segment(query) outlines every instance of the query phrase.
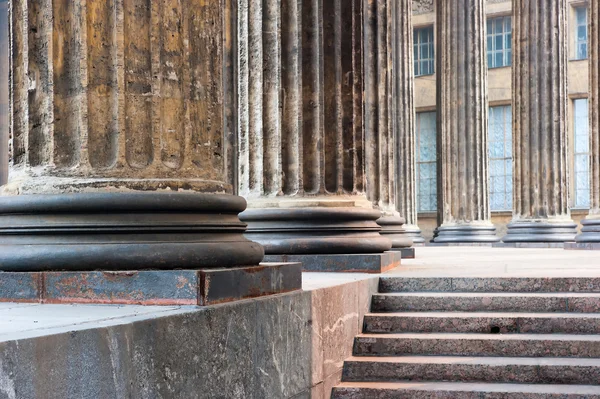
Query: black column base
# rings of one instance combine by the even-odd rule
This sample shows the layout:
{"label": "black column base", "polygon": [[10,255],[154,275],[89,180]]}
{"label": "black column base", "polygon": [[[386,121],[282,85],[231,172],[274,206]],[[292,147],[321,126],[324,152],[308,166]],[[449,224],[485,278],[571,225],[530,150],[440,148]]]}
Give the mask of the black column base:
{"label": "black column base", "polygon": [[24,195],[0,198],[0,270],[18,272],[45,271],[84,271],[201,269],[258,266],[264,255],[263,247],[243,237],[246,225],[239,220],[238,213],[246,208],[245,199],[236,196],[211,194],[138,192],[134,193],[90,193],[51,195]]}
{"label": "black column base", "polygon": [[405,219],[397,216],[386,216],[378,219],[377,224],[381,225],[381,230],[380,234],[392,241],[392,249],[410,248],[413,244],[413,238],[407,234],[403,227],[405,223]]}
{"label": "black column base", "polygon": [[473,243],[494,243],[500,240],[496,235],[496,229],[493,225],[469,224],[461,224],[457,225],[444,225],[440,226],[435,230],[433,242],[436,243],[450,244]]}
{"label": "black column base", "polygon": [[582,244],[595,243],[599,245],[591,245],[584,247],[587,249],[600,249],[600,222],[600,218],[591,218],[587,217],[581,221],[582,228],[581,229],[581,233],[576,236],[575,241]]}
{"label": "black column base", "polygon": [[391,249],[392,244],[390,240],[380,235],[381,228],[375,221],[381,217],[381,211],[361,208],[346,208],[308,207],[306,208],[268,208],[248,209],[240,215],[240,219],[248,224],[246,238],[264,245],[266,255],[308,255],[331,254],[375,254],[382,253]]}
{"label": "black column base", "polygon": [[551,222],[547,221],[534,221],[527,220],[523,221],[517,221],[509,223],[507,227],[508,229],[506,236],[503,238],[503,242],[508,243],[530,242],[539,243],[567,242],[574,241],[577,231],[577,226],[574,222],[570,221]]}

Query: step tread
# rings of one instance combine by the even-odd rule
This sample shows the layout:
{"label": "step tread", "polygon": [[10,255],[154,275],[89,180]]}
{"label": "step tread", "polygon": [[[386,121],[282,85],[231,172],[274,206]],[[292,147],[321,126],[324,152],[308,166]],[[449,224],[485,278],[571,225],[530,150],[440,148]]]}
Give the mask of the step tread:
{"label": "step tread", "polygon": [[466,364],[488,366],[511,366],[515,365],[532,366],[566,366],[589,367],[600,367],[600,358],[565,358],[543,357],[483,357],[461,356],[396,356],[390,357],[368,356],[352,356],[346,360],[347,362],[366,363],[431,364],[464,365]]}
{"label": "step tread", "polygon": [[600,335],[596,334],[527,334],[499,334],[467,333],[399,333],[373,334],[363,333],[356,336],[357,339],[368,339],[387,340],[402,339],[439,340],[443,339],[448,340],[477,340],[500,341],[508,340],[515,341],[589,341],[600,342]]}
{"label": "step tread", "polygon": [[456,297],[466,297],[470,298],[487,297],[512,298],[516,297],[537,298],[596,298],[600,299],[600,293],[558,292],[554,293],[550,292],[546,293],[542,293],[534,292],[530,293],[524,292],[525,293],[491,292],[396,292],[394,293],[377,293],[373,296],[382,298],[389,297],[424,297],[433,298]]}
{"label": "step tread", "polygon": [[528,393],[537,394],[572,394],[579,395],[600,394],[600,386],[586,385],[538,384],[485,383],[440,382],[421,382],[400,381],[396,382],[342,382],[334,388],[369,389],[406,390],[425,391],[445,391],[468,392]]}
{"label": "step tread", "polygon": [[446,311],[424,312],[403,312],[367,313],[364,317],[400,317],[423,318],[479,318],[483,317],[494,318],[513,318],[517,317],[524,318],[577,318],[600,319],[600,313],[567,313],[559,312],[543,313],[539,312],[535,313],[527,312],[492,312],[488,311],[478,312],[450,312]]}

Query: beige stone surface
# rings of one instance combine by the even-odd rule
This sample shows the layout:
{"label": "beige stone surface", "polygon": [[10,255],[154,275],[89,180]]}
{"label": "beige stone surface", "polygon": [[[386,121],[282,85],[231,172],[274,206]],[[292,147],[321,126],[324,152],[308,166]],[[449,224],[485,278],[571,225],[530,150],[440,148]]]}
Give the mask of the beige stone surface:
{"label": "beige stone surface", "polygon": [[225,134],[224,106],[227,93],[224,89],[225,32],[223,20],[229,9],[220,3],[195,0],[167,1],[164,7],[149,1],[125,1],[80,3],[66,0],[35,2],[28,9],[22,0],[14,0],[11,17],[12,35],[11,45],[12,107],[12,156],[9,183],[2,189],[5,194],[111,190],[115,191],[168,189],[213,192],[232,192],[230,165],[227,159],[231,144]]}
{"label": "beige stone surface", "polygon": [[403,259],[402,266],[389,272],[385,275],[422,276],[429,276],[440,277],[449,276],[516,277],[520,276],[539,277],[561,276],[566,277],[600,277],[600,253],[596,251],[573,251],[561,249],[551,249],[547,248],[539,249],[469,247],[468,247],[417,247],[416,252],[416,259]]}

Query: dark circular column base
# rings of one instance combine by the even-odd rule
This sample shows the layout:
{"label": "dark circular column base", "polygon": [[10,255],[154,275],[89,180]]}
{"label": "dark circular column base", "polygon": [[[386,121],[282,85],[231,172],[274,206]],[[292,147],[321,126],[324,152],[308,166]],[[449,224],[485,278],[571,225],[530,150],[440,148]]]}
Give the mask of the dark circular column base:
{"label": "dark circular column base", "polygon": [[600,243],[600,218],[589,218],[589,217],[582,220],[581,223],[582,224],[581,233],[576,236],[575,241],[579,243]]}
{"label": "dark circular column base", "polygon": [[49,195],[28,195],[0,197],[0,271],[62,271],[121,270],[227,268],[258,265],[264,257],[263,247],[243,237],[246,226],[237,216],[246,206],[245,200],[239,196],[210,194],[138,192],[134,193],[92,193]]}
{"label": "dark circular column base", "polygon": [[487,225],[475,224],[459,224],[457,225],[444,225],[440,226],[436,229],[433,241],[435,243],[446,243],[450,244],[454,243],[458,244],[463,243],[494,243],[500,241],[499,237],[496,236],[496,228],[491,224]]}
{"label": "dark circular column base", "polygon": [[540,243],[549,242],[547,243],[557,242],[555,243],[574,241],[577,231],[577,225],[572,221],[562,221],[558,222],[525,220],[523,221],[515,221],[508,224],[508,230],[506,235],[502,240],[506,243],[519,243],[523,242]]}
{"label": "dark circular column base", "polygon": [[378,219],[377,222],[382,228],[380,234],[385,237],[390,239],[392,242],[392,248],[408,248],[413,245],[413,241],[412,237],[408,235],[403,227],[405,223],[405,219],[398,216],[385,216]]}
{"label": "dark circular column base", "polygon": [[249,209],[240,214],[240,219],[248,224],[246,238],[264,245],[266,255],[297,254],[351,254],[380,253],[390,250],[392,245],[390,240],[380,235],[381,228],[375,221],[381,217],[380,211],[361,208],[346,208],[309,207],[305,208],[271,208]]}

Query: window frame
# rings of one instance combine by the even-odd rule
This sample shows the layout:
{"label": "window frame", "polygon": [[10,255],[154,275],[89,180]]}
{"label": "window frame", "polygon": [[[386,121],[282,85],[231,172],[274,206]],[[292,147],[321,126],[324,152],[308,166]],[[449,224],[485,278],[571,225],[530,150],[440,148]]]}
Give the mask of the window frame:
{"label": "window frame", "polygon": [[[434,117],[432,119],[435,127],[433,128],[434,136],[433,142],[435,146],[433,150],[437,150],[437,115],[436,111],[426,110],[416,112],[415,125],[416,141],[415,139],[416,165],[416,187],[417,201],[416,208],[419,215],[436,213],[438,205],[437,194],[437,161],[437,152],[434,151],[435,156],[433,160],[422,161],[421,158],[421,123],[422,123],[421,116],[423,114],[429,114]],[[435,203],[433,209],[421,209],[420,205],[421,203],[421,180],[420,175],[421,165],[425,165],[423,164],[433,165],[434,174],[433,181],[434,192],[429,191],[428,196],[433,196]]]}
{"label": "window frame", "polygon": [[[512,212],[513,208],[513,195],[514,191],[513,186],[514,179],[513,160],[514,159],[513,148],[512,115],[512,104],[498,104],[496,105],[490,105],[488,109],[488,155],[490,167],[490,180],[488,189],[490,198],[490,210],[494,213],[501,213]],[[505,178],[503,195],[504,197],[504,207],[496,209],[492,207],[494,196],[492,178],[498,176],[492,176],[492,161],[502,161],[504,164],[504,172],[501,177]],[[491,144],[497,142],[492,140],[492,125],[491,127],[493,109],[502,109],[496,112],[502,112],[503,127],[503,151],[501,157],[492,157],[492,151]],[[510,149],[510,156],[507,156],[507,149]],[[510,175],[510,182],[506,181]]]}
{"label": "window frame", "polygon": [[[486,58],[488,66],[488,69],[493,69],[511,67],[512,65],[512,26],[513,22],[511,13],[504,15],[497,15],[491,16],[486,19]],[[495,48],[496,40],[497,37],[502,37],[502,49],[499,50]],[[501,32],[495,32],[495,27],[498,21],[502,20],[502,28]],[[502,65],[496,65],[495,61],[498,54],[502,54]],[[492,48],[488,45],[491,41]]]}
{"label": "window frame", "polygon": [[[414,74],[415,78],[423,76],[430,76],[435,74],[436,65],[435,54],[435,32],[434,25],[426,25],[424,26],[415,26],[413,29],[413,60]],[[424,46],[428,46],[430,54],[428,58],[422,58],[421,53]],[[422,73],[421,70],[424,62],[430,63],[430,73]],[[426,31],[431,34],[427,36],[428,41],[422,41],[422,35],[419,34]]]}
{"label": "window frame", "polygon": [[[591,194],[590,177],[590,163],[589,122],[589,99],[586,97],[572,98],[572,152],[572,185],[571,196],[572,200],[570,205],[572,210],[588,210],[590,207]],[[578,117],[577,110],[577,102],[585,100],[585,109],[587,117],[586,123],[584,124],[586,133],[584,141],[586,144],[586,151],[578,151],[577,139],[578,139],[577,121]],[[578,157],[585,157],[586,161],[584,163],[587,167],[585,180],[587,183],[587,190],[588,194],[587,203],[581,204],[578,200],[577,192],[585,189],[578,189],[578,174],[582,173],[577,167],[577,161]]]}
{"label": "window frame", "polygon": [[[589,30],[588,26],[589,22],[589,9],[586,3],[582,4],[576,4],[572,5],[573,9],[573,17],[572,19],[574,28],[575,29],[571,30],[573,37],[573,42],[572,40],[573,48],[573,56],[572,60],[576,61],[581,60],[587,60],[589,57]],[[582,26],[585,30],[585,40],[579,40],[579,30]],[[579,21],[579,12],[585,11],[585,21],[582,25]],[[586,49],[585,56],[580,56],[580,45],[584,44]]]}

